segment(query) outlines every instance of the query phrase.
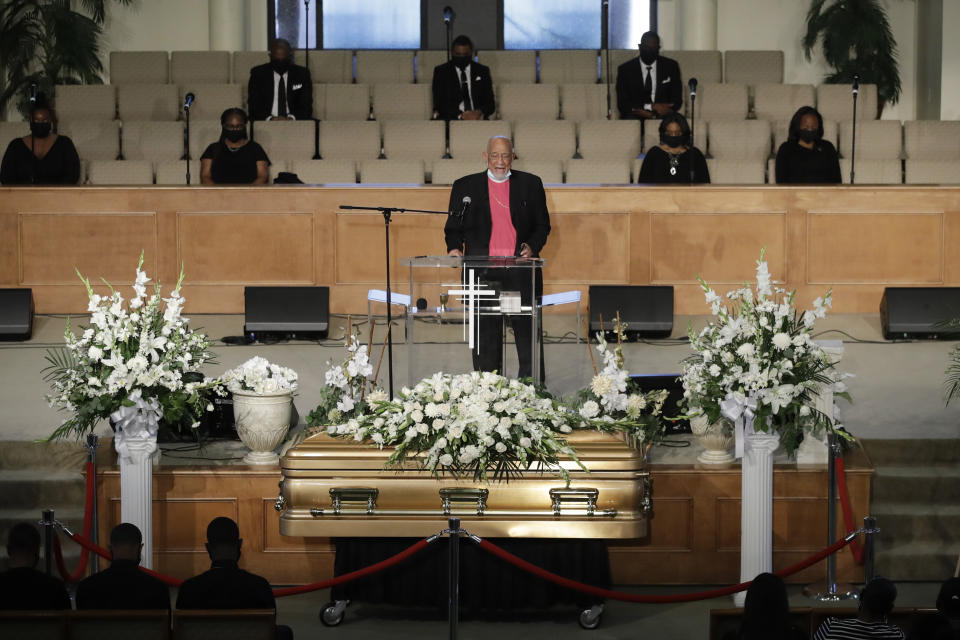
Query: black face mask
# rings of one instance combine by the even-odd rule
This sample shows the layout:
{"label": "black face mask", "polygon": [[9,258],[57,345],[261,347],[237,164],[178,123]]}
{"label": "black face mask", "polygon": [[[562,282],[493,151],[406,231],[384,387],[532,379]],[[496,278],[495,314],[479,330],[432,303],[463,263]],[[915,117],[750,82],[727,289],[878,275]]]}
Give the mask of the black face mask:
{"label": "black face mask", "polygon": [[799,139],[805,142],[815,142],[819,139],[818,132],[811,130],[802,129],[798,131],[798,135]]}
{"label": "black face mask", "polygon": [[654,47],[642,46],[639,47],[639,56],[642,62],[648,65],[652,64],[657,60],[659,49]]}
{"label": "black face mask", "polygon": [[676,148],[680,147],[684,145],[686,140],[686,136],[682,135],[674,136],[666,135],[662,135],[661,140],[662,144],[667,145],[665,146]]}
{"label": "black face mask", "polygon": [[270,63],[273,70],[277,73],[282,75],[288,71],[291,65],[290,60],[285,58],[286,59],[277,59],[271,58]]}
{"label": "black face mask", "polygon": [[222,133],[223,137],[231,142],[238,142],[247,138],[247,133],[245,129],[239,129],[241,130],[223,128]]}
{"label": "black face mask", "polygon": [[471,62],[471,56],[453,56],[452,60],[455,66],[462,70],[466,68]]}
{"label": "black face mask", "polygon": [[49,136],[53,127],[50,122],[31,122],[30,124],[31,134],[36,138],[45,138]]}

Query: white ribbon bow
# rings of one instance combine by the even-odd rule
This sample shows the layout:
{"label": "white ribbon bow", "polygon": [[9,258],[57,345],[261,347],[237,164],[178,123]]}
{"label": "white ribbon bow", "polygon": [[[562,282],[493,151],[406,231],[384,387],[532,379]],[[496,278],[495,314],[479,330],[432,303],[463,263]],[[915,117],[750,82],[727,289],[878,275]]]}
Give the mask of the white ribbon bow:
{"label": "white ribbon bow", "polygon": [[757,404],[755,395],[745,396],[741,393],[730,391],[720,405],[722,415],[732,421],[735,426],[735,458],[742,458],[744,451],[744,436],[747,429],[752,434],[755,414]]}
{"label": "white ribbon bow", "polygon": [[148,456],[156,450],[156,437],[162,412],[156,397],[146,401],[141,397],[141,392],[138,388],[130,394],[127,399],[133,402],[134,406],[122,406],[109,416],[115,425],[116,431],[114,440],[115,448],[119,455],[129,463],[133,463],[134,453],[129,446],[133,440],[152,441],[152,447],[147,451],[137,451],[142,455]]}

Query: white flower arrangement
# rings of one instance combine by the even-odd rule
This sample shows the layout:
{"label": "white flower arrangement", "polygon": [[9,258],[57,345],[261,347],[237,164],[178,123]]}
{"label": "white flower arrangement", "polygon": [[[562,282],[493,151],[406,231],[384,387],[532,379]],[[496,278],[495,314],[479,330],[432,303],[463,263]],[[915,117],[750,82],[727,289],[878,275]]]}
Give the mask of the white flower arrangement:
{"label": "white flower arrangement", "polygon": [[358,414],[340,424],[331,424],[324,429],[331,436],[371,442],[380,448],[395,447],[387,466],[402,466],[409,458],[417,458],[420,464],[438,477],[446,471],[456,477],[471,476],[475,481],[502,480],[529,468],[549,469],[569,481],[569,472],[560,465],[559,458],[566,455],[579,463],[563,436],[572,431],[569,409],[532,386],[491,372],[473,372],[454,376],[439,372],[410,388],[403,388],[393,400],[381,396],[366,398],[368,412]]}
{"label": "white flower arrangement", "polygon": [[596,373],[588,387],[580,390],[571,402],[576,428],[591,428],[609,432],[624,432],[633,438],[637,444],[654,443],[662,436],[664,429],[662,418],[663,405],[669,393],[664,389],[644,393],[637,388],[625,366],[622,343],[626,326],[617,318],[615,325],[617,344],[612,351],[602,330],[597,333],[597,351],[603,363],[602,369]]}
{"label": "white flower arrangement", "polygon": [[325,374],[325,385],[321,392],[321,402],[307,417],[307,425],[312,426],[323,426],[340,423],[364,412],[368,402],[387,400],[389,396],[381,390],[375,389],[365,396],[368,379],[373,373],[373,368],[369,358],[368,347],[360,344],[355,334],[349,332],[346,343],[347,357],[341,364],[333,364],[330,360],[326,363],[328,368]]}
{"label": "white flower arrangement", "polygon": [[263,357],[255,356],[237,367],[229,370],[222,376],[228,390],[232,392],[242,391],[249,392],[259,395],[268,395],[295,392],[298,387],[298,374],[291,369],[270,363]]}
{"label": "white flower arrangement", "polygon": [[727,416],[721,405],[726,402],[742,407],[750,405],[756,431],[778,431],[785,449],[791,454],[799,446],[805,431],[832,431],[845,438],[850,437],[824,414],[815,408],[815,397],[823,387],[830,387],[849,399],[838,385],[844,376],[833,371],[828,355],[812,339],[811,332],[817,319],[823,318],[832,302],[832,290],[814,300],[813,309],[800,312],[793,307],[795,293],[773,285],[763,251],[756,267],[756,291],[748,285],[725,294],[730,306],[702,279],[698,278],[715,320],[698,332],[690,331],[691,348],[696,352],[684,361],[682,378],[685,404],[691,414],[704,413],[712,424]]}
{"label": "white flower arrangement", "polygon": [[44,379],[50,383],[52,392],[47,397],[49,405],[74,414],[62,422],[49,438],[56,439],[72,434],[80,437],[120,408],[134,406],[134,399],[157,400],[164,422],[168,425],[182,430],[195,429],[204,411],[212,411],[210,396],[223,393],[219,380],[207,378],[199,370],[213,359],[206,336],[189,328],[189,320],[180,315],[185,301],[180,292],[184,274],[182,270],[178,282],[168,298],[162,298],[158,284],[151,296],[147,297],[147,284],[150,280],[142,269],[144,256],[141,252],[133,286],[134,296],[124,305],[124,297],[104,280],[112,292],[107,296],[96,295],[89,280],[76,271],[88,293],[91,324],[77,337],[67,320],[65,347],[48,351]]}

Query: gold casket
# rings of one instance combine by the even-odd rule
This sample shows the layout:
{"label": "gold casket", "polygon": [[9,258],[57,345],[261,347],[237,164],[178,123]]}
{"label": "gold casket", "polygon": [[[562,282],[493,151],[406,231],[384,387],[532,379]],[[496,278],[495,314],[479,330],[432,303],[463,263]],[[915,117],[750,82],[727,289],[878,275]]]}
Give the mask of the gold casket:
{"label": "gold casket", "polygon": [[281,460],[282,480],[276,507],[281,513],[280,530],[282,535],[312,537],[427,537],[445,528],[450,517],[459,517],[463,528],[482,537],[630,539],[645,537],[650,501],[649,477],[641,453],[617,437],[595,431],[572,433],[566,438],[589,473],[584,471],[571,458],[560,461],[572,480],[568,488],[561,477],[550,471],[525,471],[506,482],[475,482],[470,478],[437,477],[413,464],[397,469],[384,469],[384,465],[393,451],[317,433],[289,450]]}

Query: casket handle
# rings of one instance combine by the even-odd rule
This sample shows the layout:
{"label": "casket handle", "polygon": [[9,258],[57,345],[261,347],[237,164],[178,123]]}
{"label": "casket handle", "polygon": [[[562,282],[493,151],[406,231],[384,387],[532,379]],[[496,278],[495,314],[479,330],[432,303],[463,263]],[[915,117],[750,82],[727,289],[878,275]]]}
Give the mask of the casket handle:
{"label": "casket handle", "polygon": [[331,488],[329,491],[332,501],[333,509],[335,515],[340,515],[342,506],[346,503],[363,505],[368,515],[372,514],[376,506],[376,501],[380,491],[376,488],[359,488],[349,487],[347,488]]}
{"label": "casket handle", "polygon": [[286,505],[286,501],[283,495],[283,480],[280,480],[278,484],[279,491],[278,496],[274,504],[274,507],[276,511],[280,512],[284,511]]}
{"label": "casket handle", "polygon": [[450,515],[453,507],[452,503],[476,503],[476,515],[483,516],[487,508],[486,501],[489,493],[489,489],[477,488],[441,488],[439,492],[442,502],[442,507],[443,515]]}
{"label": "casket handle", "polygon": [[575,506],[579,508],[585,503],[585,508],[588,516],[595,515],[597,501],[599,494],[599,490],[595,488],[553,488],[548,491],[552,501],[553,514],[560,517],[563,506]]}

